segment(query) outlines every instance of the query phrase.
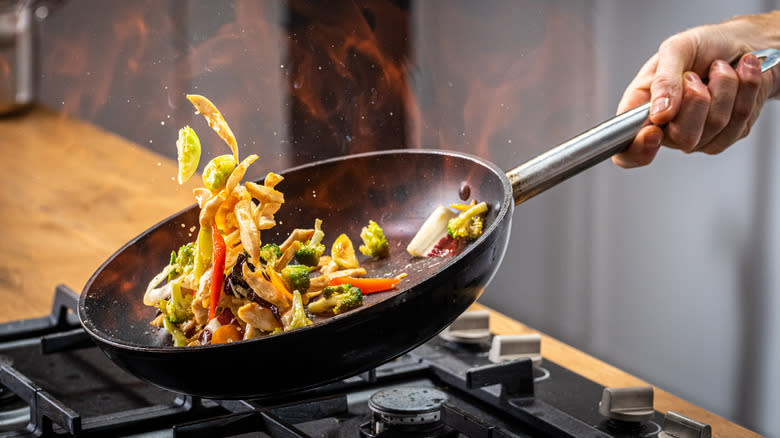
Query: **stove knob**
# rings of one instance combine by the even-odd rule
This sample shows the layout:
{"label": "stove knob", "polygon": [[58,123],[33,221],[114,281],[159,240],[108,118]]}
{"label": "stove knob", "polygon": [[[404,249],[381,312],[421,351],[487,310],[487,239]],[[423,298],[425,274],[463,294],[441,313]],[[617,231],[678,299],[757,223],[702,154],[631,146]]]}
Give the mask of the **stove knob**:
{"label": "stove knob", "polygon": [[711,427],[708,425],[689,418],[669,410],[665,416],[662,431],[658,434],[658,438],[711,438],[712,434]]}
{"label": "stove knob", "polygon": [[599,413],[604,416],[612,420],[633,423],[640,423],[650,420],[654,414],[653,403],[653,388],[650,386],[643,386],[639,387],[609,388],[604,388],[599,406]]}
{"label": "stove knob", "polygon": [[451,325],[441,332],[440,336],[447,341],[468,344],[476,344],[489,341],[491,334],[489,327],[489,312],[485,310],[477,310],[473,311],[468,311],[460,315]]}
{"label": "stove knob", "polygon": [[488,356],[490,361],[496,363],[511,360],[515,360],[523,358],[530,358],[535,366],[539,366],[542,362],[541,349],[541,336],[538,334],[526,334],[522,335],[510,335],[494,336]]}

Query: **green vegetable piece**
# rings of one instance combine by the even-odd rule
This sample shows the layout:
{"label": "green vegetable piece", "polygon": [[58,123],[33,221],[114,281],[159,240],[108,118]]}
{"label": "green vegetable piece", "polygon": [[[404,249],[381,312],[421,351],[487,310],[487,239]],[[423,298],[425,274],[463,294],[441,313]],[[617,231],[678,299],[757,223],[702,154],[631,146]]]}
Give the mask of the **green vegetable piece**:
{"label": "green vegetable piece", "polygon": [[188,126],[179,130],[179,135],[176,144],[177,148],[178,168],[178,183],[182,184],[189,180],[196,171],[200,160],[201,152],[201,144],[195,132]]}
{"label": "green vegetable piece", "polygon": [[374,220],[369,220],[369,225],[362,228],[360,235],[363,242],[359,247],[360,252],[366,256],[382,258],[389,256],[389,243],[388,243],[381,227]]}
{"label": "green vegetable piece", "polygon": [[172,336],[174,342],[174,346],[180,347],[188,345],[188,340],[184,334],[175,324],[171,322],[168,319],[164,319],[164,327]]}
{"label": "green vegetable piece", "polygon": [[206,166],[203,173],[203,180],[204,186],[214,193],[224,188],[229,177],[237,164],[236,159],[231,155],[221,155],[213,158]]}
{"label": "green vegetable piece", "polygon": [[193,315],[191,307],[193,299],[193,294],[189,293],[183,293],[178,280],[171,283],[172,292],[171,296],[166,302],[164,312],[167,320],[176,324],[192,319]]}
{"label": "green vegetable piece", "polygon": [[449,234],[452,238],[460,240],[473,240],[480,236],[483,232],[484,224],[484,219],[482,215],[488,210],[486,202],[482,202],[461,213],[456,217],[449,220],[447,228]]}
{"label": "green vegetable piece", "polygon": [[313,268],[305,265],[289,265],[282,269],[281,273],[282,279],[289,290],[296,290],[302,293],[306,292],[310,286],[310,279],[309,274]]}
{"label": "green vegetable piece", "polygon": [[290,322],[286,328],[286,331],[292,330],[310,325],[313,323],[308,317],[305,310],[300,292],[296,290],[293,294],[292,306],[289,312],[292,312]]}
{"label": "green vegetable piece", "polygon": [[198,235],[196,249],[196,253],[194,265],[194,273],[197,280],[200,280],[200,278],[205,271],[210,265],[213,251],[213,246],[211,230],[207,229],[201,228]]}
{"label": "green vegetable piece", "polygon": [[191,270],[193,267],[195,259],[195,247],[193,243],[184,244],[177,252],[172,252],[170,264],[174,266],[174,269],[169,273],[168,278],[169,281],[175,279]]}
{"label": "green vegetable piece", "polygon": [[309,303],[308,308],[308,312],[316,314],[327,314],[325,313],[339,314],[361,306],[363,302],[363,295],[360,289],[349,284],[344,284],[335,286],[328,286],[323,290],[320,298]]}
{"label": "green vegetable piece", "polygon": [[280,248],[277,244],[267,244],[260,248],[259,255],[261,261],[267,265],[274,265],[277,259],[283,255],[283,253]]}
{"label": "green vegetable piece", "polygon": [[295,253],[295,257],[298,263],[309,266],[317,266],[321,257],[325,250],[325,246],[321,243],[324,233],[321,229],[321,225],[322,221],[319,219],[315,219],[315,231],[311,239],[299,248]]}

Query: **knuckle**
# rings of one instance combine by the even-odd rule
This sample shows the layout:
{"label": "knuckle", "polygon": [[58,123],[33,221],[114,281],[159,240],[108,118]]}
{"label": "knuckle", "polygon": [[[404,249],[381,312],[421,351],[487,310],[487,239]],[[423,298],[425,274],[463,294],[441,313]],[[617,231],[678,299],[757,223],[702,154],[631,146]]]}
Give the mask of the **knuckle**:
{"label": "knuckle", "polygon": [[681,131],[677,131],[671,134],[672,140],[677,147],[681,150],[687,153],[694,152],[699,142],[700,136],[690,132]]}
{"label": "knuckle", "polygon": [[727,126],[731,118],[729,113],[722,111],[714,111],[709,114],[709,116],[705,126],[705,131],[719,131]]}
{"label": "knuckle", "polygon": [[659,92],[663,90],[668,90],[672,94],[677,94],[681,92],[680,88],[681,86],[679,80],[662,73],[659,73],[655,78],[651,86],[651,90],[653,94],[657,94]]}
{"label": "knuckle", "polygon": [[752,106],[747,106],[737,105],[733,110],[731,118],[732,122],[739,124],[744,124],[751,118],[753,110]]}

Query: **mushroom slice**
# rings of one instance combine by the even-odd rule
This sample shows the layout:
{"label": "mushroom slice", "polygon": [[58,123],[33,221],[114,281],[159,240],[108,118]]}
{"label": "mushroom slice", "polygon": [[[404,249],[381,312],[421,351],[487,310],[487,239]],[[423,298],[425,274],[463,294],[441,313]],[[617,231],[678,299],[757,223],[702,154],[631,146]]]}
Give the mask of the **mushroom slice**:
{"label": "mushroom slice", "polygon": [[313,235],[315,231],[314,229],[294,229],[286,240],[280,246],[280,248],[283,252],[293,244],[293,242],[305,242],[309,240]]}
{"label": "mushroom slice", "polygon": [[[239,184],[243,178],[248,168],[252,163],[258,159],[258,157],[255,153],[245,158],[241,163],[239,163],[233,170],[226,183],[225,190],[229,197],[233,192],[234,188],[241,187],[239,190],[244,190]],[[238,199],[242,198],[241,193],[237,193]]]}
{"label": "mushroom slice", "polygon": [[235,216],[238,223],[242,244],[245,250],[248,252],[253,263],[257,261],[261,245],[260,233],[251,215],[251,201],[241,200],[235,205],[234,210]]}
{"label": "mushroom slice", "polygon": [[284,177],[275,173],[271,172],[269,172],[266,176],[264,180],[264,185],[267,187],[273,188],[284,179]]}
{"label": "mushroom slice", "polygon": [[282,256],[278,258],[274,266],[275,270],[280,271],[286,267],[293,258],[300,247],[302,243],[295,241],[283,252]]}
{"label": "mushroom slice", "polygon": [[284,203],[284,198],[283,193],[269,187],[251,182],[245,182],[244,186],[253,197],[262,203],[277,203],[279,204]]}
{"label": "mushroom slice", "polygon": [[281,328],[281,325],[270,309],[261,306],[253,302],[251,302],[238,309],[238,316],[249,325],[264,331],[272,331],[277,328]]}
{"label": "mushroom slice", "polygon": [[242,272],[245,280],[258,297],[276,306],[280,312],[285,312],[290,306],[290,304],[285,297],[280,296],[275,287],[271,284],[269,280],[265,279],[260,272],[252,272],[245,263],[242,267]]}
{"label": "mushroom slice", "polygon": [[316,292],[321,290],[328,286],[328,285],[333,278],[342,277],[360,277],[366,275],[366,270],[363,268],[355,268],[353,269],[347,269],[321,275],[311,279],[310,288],[309,286],[308,292]]}

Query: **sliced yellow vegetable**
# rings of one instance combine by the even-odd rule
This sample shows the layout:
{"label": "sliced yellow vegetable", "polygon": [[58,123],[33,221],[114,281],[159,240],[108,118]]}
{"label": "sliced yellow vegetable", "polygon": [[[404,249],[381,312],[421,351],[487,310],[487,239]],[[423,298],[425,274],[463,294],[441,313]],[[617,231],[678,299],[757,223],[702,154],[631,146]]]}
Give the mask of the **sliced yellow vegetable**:
{"label": "sliced yellow vegetable", "polygon": [[350,269],[359,267],[359,263],[357,259],[353,245],[351,241],[347,235],[342,233],[334,242],[331,249],[331,257],[341,269]]}
{"label": "sliced yellow vegetable", "polygon": [[178,183],[183,184],[190,179],[197,169],[201,154],[201,144],[195,132],[188,126],[179,130],[179,135],[176,144],[177,148],[178,166]]}

